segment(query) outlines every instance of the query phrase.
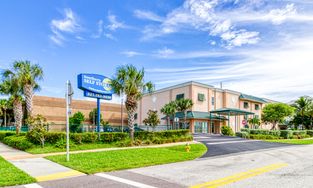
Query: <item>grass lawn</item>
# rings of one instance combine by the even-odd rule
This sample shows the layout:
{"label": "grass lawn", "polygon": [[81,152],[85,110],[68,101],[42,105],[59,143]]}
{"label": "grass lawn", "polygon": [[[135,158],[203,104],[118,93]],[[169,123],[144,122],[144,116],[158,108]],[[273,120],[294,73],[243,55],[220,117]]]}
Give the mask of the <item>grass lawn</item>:
{"label": "grass lawn", "polygon": [[24,172],[20,170],[10,163],[5,160],[1,157],[0,158],[0,187],[5,186],[18,185],[22,184],[26,184],[36,182],[36,180]]}
{"label": "grass lawn", "polygon": [[99,172],[103,172],[110,171],[148,166],[170,163],[189,160],[192,160],[201,156],[207,151],[206,146],[202,144],[191,144],[191,148],[190,152],[186,152],[184,145],[168,147],[160,148],[152,148],[132,149],[101,152],[88,153],[72,154],[70,157],[70,161],[66,162],[66,155],[51,156],[45,157],[50,160],[51,160],[60,164],[85,173],[91,174]]}
{"label": "grass lawn", "polygon": [[[104,148],[108,148],[117,147],[115,143],[110,144],[98,143],[92,143],[88,144],[72,145],[70,147],[70,151],[84,150],[95,149]],[[28,149],[25,151],[34,154],[52,153],[55,152],[65,152],[66,150],[66,148],[59,148],[52,145],[47,145],[43,148],[42,148],[39,146],[37,146],[33,148]]]}
{"label": "grass lawn", "polygon": [[313,144],[313,139],[281,139],[277,140],[263,140],[268,142],[283,143],[289,144],[304,145]]}

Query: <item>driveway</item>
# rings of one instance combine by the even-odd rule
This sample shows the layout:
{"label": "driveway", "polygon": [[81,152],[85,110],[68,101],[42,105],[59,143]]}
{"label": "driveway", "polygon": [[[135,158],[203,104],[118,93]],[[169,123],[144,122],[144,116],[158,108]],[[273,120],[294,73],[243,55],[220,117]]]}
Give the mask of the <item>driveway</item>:
{"label": "driveway", "polygon": [[217,156],[230,154],[234,154],[238,153],[245,152],[260,150],[278,148],[292,146],[288,144],[274,143],[273,143],[256,140],[250,140],[244,139],[237,137],[233,137],[217,135],[203,134],[194,134],[194,140],[201,142],[207,146],[208,150],[208,152],[200,158],[204,158]]}

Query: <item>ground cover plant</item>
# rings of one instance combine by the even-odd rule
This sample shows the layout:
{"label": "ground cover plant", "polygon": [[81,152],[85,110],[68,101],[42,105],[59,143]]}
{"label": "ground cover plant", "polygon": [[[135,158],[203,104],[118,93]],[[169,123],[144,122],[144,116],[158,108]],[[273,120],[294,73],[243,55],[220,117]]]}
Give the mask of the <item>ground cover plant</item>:
{"label": "ground cover plant", "polygon": [[17,168],[7,161],[1,157],[0,158],[0,187],[5,186],[10,186],[23,184],[27,184],[35,182],[36,180],[27,174]]}
{"label": "ground cover plant", "polygon": [[207,151],[205,145],[201,144],[190,144],[190,152],[186,152],[186,146],[184,145],[168,147],[158,148],[149,148],[131,149],[101,152],[72,154],[70,162],[66,162],[66,156],[64,155],[50,156],[46,158],[60,164],[85,173],[91,174],[93,173],[110,171],[126,169],[142,167],[176,162],[190,160],[192,160],[201,156]]}
{"label": "ground cover plant", "polygon": [[313,144],[313,139],[281,139],[277,140],[264,140],[268,142],[282,143],[289,144],[304,145]]}

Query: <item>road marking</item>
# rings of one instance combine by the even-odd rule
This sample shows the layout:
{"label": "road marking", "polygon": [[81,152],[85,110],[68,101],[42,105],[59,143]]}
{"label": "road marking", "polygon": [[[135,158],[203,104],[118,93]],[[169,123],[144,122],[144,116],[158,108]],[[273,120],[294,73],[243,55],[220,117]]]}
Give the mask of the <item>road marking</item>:
{"label": "road marking", "polygon": [[114,176],[102,173],[99,173],[94,175],[98,176],[108,179],[112,180],[126,184],[131,185],[135,187],[142,188],[157,188],[149,185],[148,185],[137,182],[130,180]]}
{"label": "road marking", "polygon": [[34,183],[30,184],[24,185],[25,188],[43,188],[41,186],[36,183]]}
{"label": "road marking", "polygon": [[244,143],[253,142],[261,142],[258,140],[241,140],[237,141],[233,141],[219,142],[209,142],[205,144],[211,145],[226,144],[231,143],[235,143],[246,142]]}
{"label": "road marking", "polygon": [[52,174],[42,176],[38,176],[34,178],[39,182],[46,181],[48,181],[53,180],[66,178],[71,177],[75,177],[85,175],[85,174],[75,170],[71,170],[69,171],[63,172]]}
{"label": "road marking", "polygon": [[283,163],[278,163],[274,164],[266,166],[259,168],[254,169],[244,172],[239,173],[229,176],[219,179],[196,185],[189,187],[192,188],[215,188],[229,184],[242,180],[252,177],[268,172],[276,170],[283,167],[287,166],[289,164]]}

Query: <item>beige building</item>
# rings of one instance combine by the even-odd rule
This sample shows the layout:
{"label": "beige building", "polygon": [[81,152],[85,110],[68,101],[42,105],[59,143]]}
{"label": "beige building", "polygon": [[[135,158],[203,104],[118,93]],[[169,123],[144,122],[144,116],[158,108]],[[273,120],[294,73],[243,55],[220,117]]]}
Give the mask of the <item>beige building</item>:
{"label": "beige building", "polygon": [[[41,96],[33,96],[33,115],[40,114],[46,118],[49,123],[52,123],[51,127],[57,129],[61,130],[65,128],[66,120],[66,105],[65,98],[60,98]],[[104,121],[108,121],[110,125],[117,126],[121,125],[121,104],[116,104],[101,102],[101,113]],[[71,106],[72,110],[72,114],[79,111],[85,115],[86,120],[84,124],[91,124],[89,120],[89,115],[90,111],[96,108],[96,101],[78,100],[73,100]],[[124,125],[127,125],[127,116],[125,108],[124,110],[123,117],[124,121]]]}
{"label": "beige building", "polygon": [[[220,127],[223,125],[229,125],[234,131],[238,131],[245,126],[246,120],[255,117],[261,118],[261,110],[267,102],[267,100],[238,92],[225,89],[216,88],[213,86],[191,81],[162,89],[156,91],[151,94],[145,94],[139,103],[137,114],[137,124],[142,125],[144,118],[146,118],[148,110],[157,110],[161,119],[162,119],[161,124],[166,126],[166,116],[160,113],[160,109],[166,104],[177,99],[183,98],[187,98],[192,100],[194,104],[191,110],[187,112],[188,127],[192,133],[220,133]],[[176,113],[176,118],[178,116],[181,127],[184,118],[182,113]],[[261,125],[262,128],[267,128],[266,125]]]}

